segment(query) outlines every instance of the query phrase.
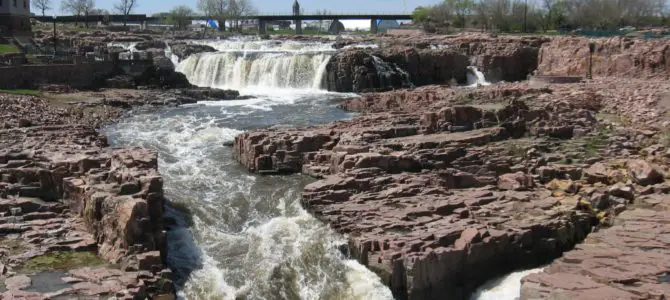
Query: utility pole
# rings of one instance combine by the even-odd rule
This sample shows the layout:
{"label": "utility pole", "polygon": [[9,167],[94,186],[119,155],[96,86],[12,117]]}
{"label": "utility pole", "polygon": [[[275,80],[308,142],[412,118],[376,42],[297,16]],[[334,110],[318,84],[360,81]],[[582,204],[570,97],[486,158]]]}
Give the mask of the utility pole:
{"label": "utility pole", "polygon": [[593,55],[595,51],[596,45],[594,40],[591,40],[589,43],[589,68],[587,76],[588,79],[592,79],[593,78],[592,73],[593,75]]}
{"label": "utility pole", "polygon": [[524,19],[523,32],[526,33],[527,33],[527,18],[528,4],[528,0],[525,0],[524,9]]}

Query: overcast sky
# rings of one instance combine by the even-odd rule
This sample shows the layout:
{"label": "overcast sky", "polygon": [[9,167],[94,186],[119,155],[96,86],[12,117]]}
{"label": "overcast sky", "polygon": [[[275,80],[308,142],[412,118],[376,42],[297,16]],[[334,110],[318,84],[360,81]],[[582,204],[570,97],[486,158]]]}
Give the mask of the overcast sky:
{"label": "overcast sky", "polygon": [[[406,8],[406,12],[411,12],[416,6],[433,4],[441,1],[439,0],[331,0],[298,0],[306,13],[313,12],[317,10],[327,10],[337,13],[371,13],[375,12],[382,13],[402,13]],[[139,6],[134,12],[140,14],[150,14],[161,12],[166,12],[179,5],[187,5],[195,9],[197,0],[138,0]],[[248,0],[252,2],[259,12],[266,13],[290,13],[293,0]],[[112,10],[113,7],[117,0],[95,0],[98,8]],[[62,14],[60,7],[61,0],[52,0],[54,9],[47,13],[49,15],[58,14]],[[38,13],[33,7],[33,12]]]}

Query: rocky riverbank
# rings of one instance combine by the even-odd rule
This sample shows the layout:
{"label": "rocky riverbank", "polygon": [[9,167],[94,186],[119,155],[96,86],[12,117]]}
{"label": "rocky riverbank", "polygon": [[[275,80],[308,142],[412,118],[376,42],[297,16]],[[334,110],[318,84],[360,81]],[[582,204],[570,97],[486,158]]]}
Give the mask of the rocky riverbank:
{"label": "rocky riverbank", "polygon": [[[302,172],[323,179],[306,187],[303,196],[303,205],[338,231],[349,236],[351,254],[380,275],[398,299],[442,299],[446,294],[463,300],[481,283],[502,273],[546,264],[586,238],[594,230],[608,232],[606,228],[621,213],[637,205],[636,195],[642,190],[657,202],[667,197],[664,180],[668,165],[656,166],[657,161],[644,156],[646,146],[662,142],[664,87],[663,82],[625,81],[610,78],[576,84],[530,87],[526,83],[504,84],[477,89],[452,88],[437,86],[367,95],[345,102],[342,107],[366,113],[353,120],[306,128],[256,130],[237,136],[234,147],[237,159],[251,171],[262,173],[287,173]],[[619,176],[606,177],[608,161],[621,160]],[[554,291],[542,282],[524,289],[534,298],[531,287],[545,287],[541,292]],[[661,184],[652,188],[642,188],[637,178],[646,184]]]}
{"label": "rocky riverbank", "polygon": [[163,195],[162,179],[157,170],[157,153],[143,149],[109,149],[105,138],[95,129],[114,121],[131,109],[151,109],[164,106],[194,103],[199,100],[235,99],[239,94],[235,92],[204,89],[183,89],[167,91],[137,90],[106,90],[60,94],[47,93],[43,97],[0,95],[0,213],[0,275],[4,284],[0,294],[2,299],[47,299],[65,297],[87,298],[114,297],[118,299],[171,299],[174,295],[171,271],[165,266],[166,246],[163,212],[166,201]]}

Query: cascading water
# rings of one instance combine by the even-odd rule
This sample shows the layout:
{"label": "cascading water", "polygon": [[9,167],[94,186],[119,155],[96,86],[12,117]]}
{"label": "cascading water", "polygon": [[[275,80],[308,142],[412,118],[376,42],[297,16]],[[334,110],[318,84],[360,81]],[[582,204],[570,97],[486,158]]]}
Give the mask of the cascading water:
{"label": "cascading water", "polygon": [[489,281],[483,285],[471,296],[470,300],[514,300],[519,299],[520,295],[521,283],[522,278],[528,275],[541,272],[543,269],[539,268],[536,269],[514,272],[503,277]]}
{"label": "cascading water", "polygon": [[[344,257],[337,247],[346,240],[306,212],[299,203],[303,186],[313,180],[300,175],[286,176],[259,176],[249,173],[233,159],[232,149],[223,145],[233,141],[235,135],[249,129],[277,125],[302,126],[349,118],[350,114],[336,108],[336,102],[352,95],[325,92],[312,89],[275,89],[270,81],[259,80],[251,83],[266,85],[249,100],[211,102],[166,109],[158,113],[136,114],[104,130],[113,146],[138,146],[156,150],[159,155],[159,171],[163,174],[166,197],[178,207],[183,207],[190,212],[191,220],[175,209],[168,209],[168,264],[178,275],[179,297],[186,299],[392,299],[391,292],[376,275],[357,262]],[[223,67],[211,68],[203,65],[217,60],[203,60],[200,54],[198,61],[200,72],[212,72],[211,77],[221,76]],[[304,55],[300,51],[290,54],[285,51],[280,56],[290,61],[292,56]],[[254,64],[248,55],[245,64]],[[218,81],[222,85],[233,85],[225,81]],[[217,53],[223,57],[232,53]]]}
{"label": "cascading water", "polygon": [[487,86],[491,84],[486,80],[486,79],[484,74],[480,71],[479,71],[477,67],[472,66],[468,66],[467,69],[467,73],[468,87],[472,87]]}
{"label": "cascading water", "polygon": [[283,88],[306,89],[319,89],[329,60],[334,52],[331,44],[269,41],[227,41],[225,42],[210,42],[206,44],[215,48],[219,52],[197,54],[186,59],[178,65],[177,71],[184,73],[191,83],[200,86],[244,90],[248,88]]}
{"label": "cascading water", "polygon": [[170,45],[166,42],[165,45],[165,56],[170,59],[173,64],[175,67],[179,65],[180,60],[178,56],[174,54],[172,49]]}
{"label": "cascading water", "polygon": [[397,79],[393,77],[399,76],[400,84],[403,88],[410,88],[414,87],[413,83],[411,82],[409,73],[394,63],[389,63],[377,56],[372,55],[373,60],[376,71],[378,76],[380,80],[380,86],[384,87],[385,86],[398,86],[392,83]]}

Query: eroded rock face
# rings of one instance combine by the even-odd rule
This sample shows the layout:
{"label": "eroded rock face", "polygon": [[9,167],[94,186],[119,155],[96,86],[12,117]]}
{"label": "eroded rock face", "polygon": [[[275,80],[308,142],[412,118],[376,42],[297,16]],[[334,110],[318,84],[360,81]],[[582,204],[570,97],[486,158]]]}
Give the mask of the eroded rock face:
{"label": "eroded rock face", "polygon": [[187,43],[169,43],[173,54],[177,56],[181,60],[183,60],[194,54],[209,52],[216,52],[216,49],[210,46],[197,44]]}
{"label": "eroded rock face", "polygon": [[326,73],[323,84],[328,90],[342,92],[367,92],[382,91],[397,88],[406,88],[411,86],[411,82],[409,76],[406,72],[396,65],[374,56],[363,50],[347,50],[339,52],[332,57],[326,67]]}
{"label": "eroded rock face", "polygon": [[419,49],[412,47],[394,47],[392,48],[385,48],[375,52],[375,54],[387,61],[395,63],[408,73],[413,84],[419,86],[433,84],[462,83],[466,83],[466,69],[469,64],[467,55],[451,49]]}
{"label": "eroded rock face", "polygon": [[662,299],[670,296],[667,274],[670,269],[670,245],[665,238],[670,226],[664,220],[668,219],[669,198],[667,194],[647,198],[654,203],[652,209],[640,208],[624,212],[618,216],[615,226],[591,234],[586,241],[546,268],[543,272],[525,277],[522,282],[521,299],[542,299],[550,297],[572,299]]}
{"label": "eroded rock face", "polygon": [[[130,297],[144,297],[173,293],[170,276],[162,278],[164,272],[165,236],[162,220],[164,202],[162,180],[157,171],[157,157],[155,153],[144,149],[108,149],[105,138],[98,135],[93,127],[117,116],[124,110],[110,113],[116,109],[101,103],[89,103],[89,107],[64,105],[55,107],[36,98],[0,95],[8,124],[17,124],[22,117],[31,122],[30,126],[0,129],[0,239],[12,241],[26,251],[0,255],[1,277],[7,273],[10,278],[17,268],[28,259],[57,252],[94,252],[108,262],[121,265],[123,271],[102,267],[92,270],[86,277],[75,280],[73,289],[61,290],[57,296],[78,297],[88,295]],[[1,296],[10,298],[22,296],[39,298],[47,296],[33,292],[27,292],[28,286],[15,285]],[[101,110],[109,113],[82,118],[82,112],[94,106],[104,106]],[[78,279],[76,270],[64,270]],[[101,278],[93,279],[91,274],[99,274]]]}
{"label": "eroded rock face", "polygon": [[[630,78],[637,78],[654,77],[667,78],[670,74],[670,52],[665,41],[661,40],[647,40],[617,37],[604,39],[595,39],[596,49],[594,56],[593,74],[597,76],[610,76]],[[568,75],[583,76],[588,73],[589,49],[589,39],[583,38],[577,38],[557,37],[542,46],[539,57],[539,73],[546,75]]]}
{"label": "eroded rock face", "polygon": [[[578,184],[558,184],[564,191],[560,193],[539,184],[541,166],[544,180],[563,179],[569,173],[575,181],[581,179],[582,167],[559,166],[555,158],[548,164],[548,145],[515,146],[523,136],[553,139],[551,128],[566,126],[564,119],[569,117],[571,129],[588,134],[595,126],[593,104],[578,98],[574,102],[550,98],[546,91],[505,87],[495,93],[485,90],[470,96],[465,92],[439,91],[440,98],[434,96],[440,88],[420,89],[417,96],[405,91],[388,93],[390,101],[376,104],[373,97],[358,103],[361,111],[376,112],[391,107],[389,112],[369,113],[354,120],[307,128],[258,130],[236,136],[234,151],[237,159],[251,171],[261,173],[287,173],[300,172],[323,179],[305,187],[302,205],[339,232],[350,235],[350,251],[357,259],[380,275],[398,299],[443,299],[444,295],[452,295],[454,299],[466,299],[476,286],[492,276],[522,266],[533,266],[559,255],[584,238],[590,231],[594,218],[590,211],[581,209]],[[462,104],[463,99],[488,99],[480,96],[489,95],[499,104],[473,105]],[[519,155],[515,147],[520,147],[523,154]]]}

